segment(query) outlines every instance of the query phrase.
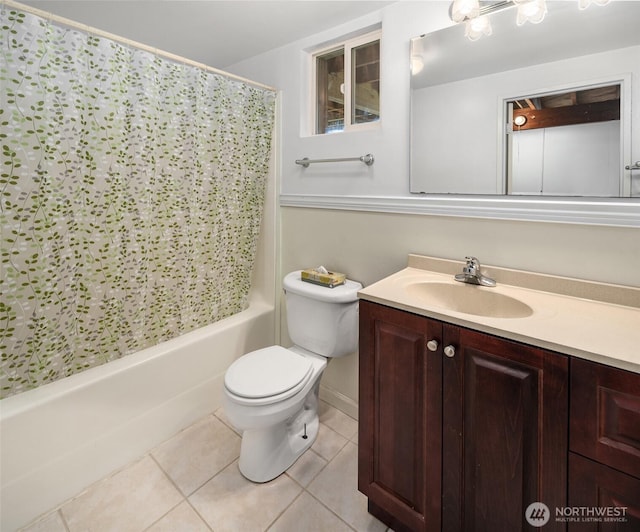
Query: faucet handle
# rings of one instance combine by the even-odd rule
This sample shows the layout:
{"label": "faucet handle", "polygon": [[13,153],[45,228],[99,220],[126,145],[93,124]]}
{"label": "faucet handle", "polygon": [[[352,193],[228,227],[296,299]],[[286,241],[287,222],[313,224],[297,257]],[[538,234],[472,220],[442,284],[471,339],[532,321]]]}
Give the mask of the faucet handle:
{"label": "faucet handle", "polygon": [[485,276],[481,272],[481,266],[479,261],[476,257],[470,256],[465,256],[466,263],[461,274],[456,274],[454,278],[458,281],[485,286],[495,286],[496,284],[495,280]]}
{"label": "faucet handle", "polygon": [[467,262],[464,268],[463,267],[463,272],[470,275],[476,275],[480,273],[480,265],[479,261],[476,257],[470,256],[466,256],[465,258]]}

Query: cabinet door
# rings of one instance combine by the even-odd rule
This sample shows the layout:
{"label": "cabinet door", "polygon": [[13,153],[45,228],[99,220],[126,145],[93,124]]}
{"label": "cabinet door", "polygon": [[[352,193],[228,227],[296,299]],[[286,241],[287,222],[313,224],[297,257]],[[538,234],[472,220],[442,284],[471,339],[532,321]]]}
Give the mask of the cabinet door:
{"label": "cabinet door", "polygon": [[640,480],[588,459],[574,453],[570,453],[569,468],[569,507],[565,517],[569,523],[569,531],[582,532],[630,532],[640,530]]}
{"label": "cabinet door", "polygon": [[[450,325],[444,324],[444,345],[455,348],[453,356],[444,359],[443,440],[443,530],[450,532],[460,531],[535,530],[525,521],[525,511],[532,502],[543,502],[554,512],[555,506],[566,506],[567,466],[568,362],[565,356]],[[565,529],[565,525],[552,520],[544,527],[545,531]]]}
{"label": "cabinet door", "polygon": [[571,450],[634,476],[640,479],[640,374],[634,373],[579,359],[571,359],[571,392],[570,443]]}
{"label": "cabinet door", "polygon": [[[441,323],[432,320],[365,301],[360,301],[359,444],[359,488],[369,499],[369,511],[397,530],[440,530],[442,376]],[[435,351],[430,351],[425,344],[430,340],[436,340],[438,345]]]}

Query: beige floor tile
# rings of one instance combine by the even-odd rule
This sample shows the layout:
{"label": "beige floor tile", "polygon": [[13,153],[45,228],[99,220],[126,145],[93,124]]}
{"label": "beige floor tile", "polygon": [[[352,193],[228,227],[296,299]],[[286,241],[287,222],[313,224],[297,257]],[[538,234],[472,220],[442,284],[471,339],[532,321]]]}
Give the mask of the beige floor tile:
{"label": "beige floor tile", "polygon": [[334,458],[347,442],[348,440],[322,423],[321,422],[316,440],[311,448],[326,460],[330,460]]}
{"label": "beige floor tile", "polygon": [[67,532],[67,529],[58,510],[45,516],[39,520],[22,529],[21,532]]}
{"label": "beige floor tile", "polygon": [[198,515],[186,500],[179,505],[148,529],[146,532],[210,532],[210,529]]}
{"label": "beige floor tile", "polygon": [[353,530],[348,526],[332,512],[305,491],[278,519],[270,529],[269,527],[269,532],[291,532],[295,531],[314,532],[350,532]]}
{"label": "beige floor tile", "polygon": [[215,532],[259,532],[265,530],[301,492],[301,487],[285,474],[267,483],[261,484],[252,483],[243,477],[239,471],[237,462],[234,462],[192,495],[189,500],[193,506]]}
{"label": "beige floor tile", "polygon": [[386,526],[367,512],[367,498],[357,490],[357,446],[350,441],[340,452],[310,484],[307,490],[312,494],[351,526],[360,531],[386,531]]}
{"label": "beige floor tile", "polygon": [[309,449],[288,469],[286,473],[297,482],[305,488],[326,465],[327,461],[316,453],[311,449]]}
{"label": "beige floor tile", "polygon": [[181,432],[154,450],[151,454],[184,494],[188,496],[210,479],[216,474],[239,457],[241,438],[217,418],[213,416],[208,416]]}
{"label": "beige floor tile", "polygon": [[226,425],[239,435],[241,435],[241,431],[240,431],[234,427],[228,419],[224,410],[221,406],[214,413],[214,415],[218,418]]}
{"label": "beige floor tile", "polygon": [[138,532],[148,527],[180,502],[184,498],[154,461],[148,456],[112,476],[94,485],[76,498],[63,506],[61,510],[70,531],[129,532]]}
{"label": "beige floor tile", "polygon": [[341,411],[325,402],[321,401],[319,408],[319,414],[320,422],[326,425],[333,430],[347,439],[352,439],[357,434],[358,428],[357,421]]}

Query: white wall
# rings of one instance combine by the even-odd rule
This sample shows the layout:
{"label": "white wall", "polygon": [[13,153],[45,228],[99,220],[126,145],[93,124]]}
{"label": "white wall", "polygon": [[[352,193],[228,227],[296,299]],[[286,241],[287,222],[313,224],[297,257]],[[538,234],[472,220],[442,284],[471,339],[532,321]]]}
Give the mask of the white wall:
{"label": "white wall", "polygon": [[[409,172],[409,69],[409,37],[450,25],[447,2],[400,2],[370,15],[232,66],[230,71],[270,85],[282,90],[283,109],[282,118],[282,179],[281,192],[285,194],[303,194],[376,195],[395,196],[408,194]],[[373,27],[381,23],[383,28],[381,51],[381,111],[383,115],[378,128],[360,132],[310,137],[309,115],[301,113],[301,109],[308,108],[310,95],[308,51],[361,29]],[[303,157],[315,158],[360,156],[372,152],[377,160],[371,168],[358,163],[336,165],[317,165],[304,169],[293,162]]]}
{"label": "white wall", "polygon": [[[447,13],[449,2],[399,2],[369,16],[238,64],[230,69],[234,72],[279,88],[282,92],[281,157],[281,200],[292,194],[344,197],[362,195],[374,198],[409,197],[409,54],[411,37],[450,25]],[[640,286],[640,270],[631,266],[640,262],[640,231],[633,228],[440,216],[290,207],[281,207],[280,275],[291,270],[321,264],[368,284],[404,267],[409,252],[458,259],[472,253],[488,264],[601,281]],[[300,134],[307,119],[300,112],[309,96],[306,50],[358,29],[370,27],[382,22],[382,118],[380,128],[364,132],[314,137]],[[325,397],[352,414],[357,414],[357,355],[331,361],[322,382]],[[312,166],[305,170],[294,164],[294,160],[305,156],[314,158],[362,155],[373,152],[377,160],[372,167],[351,163]],[[289,345],[284,319],[282,325],[282,345]]]}

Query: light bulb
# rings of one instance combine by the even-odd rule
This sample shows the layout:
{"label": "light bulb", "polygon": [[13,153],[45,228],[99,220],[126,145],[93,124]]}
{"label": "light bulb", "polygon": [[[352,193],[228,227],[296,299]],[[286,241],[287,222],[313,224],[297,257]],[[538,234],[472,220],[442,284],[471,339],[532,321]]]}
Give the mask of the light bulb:
{"label": "light bulb", "polygon": [[459,23],[467,19],[472,19],[478,16],[480,11],[479,0],[454,0],[451,9],[451,17],[454,22]]}
{"label": "light bulb", "polygon": [[527,120],[525,116],[523,115],[519,115],[515,117],[513,121],[516,126],[522,126],[525,124]]}
{"label": "light bulb", "polygon": [[517,15],[516,24],[520,26],[527,22],[530,22],[534,24],[540,23],[544,18],[547,12],[547,9],[545,0],[513,0],[517,5]]}
{"label": "light bulb", "polygon": [[477,17],[467,21],[465,25],[465,36],[469,39],[473,41],[477,40],[484,35],[488,36],[492,34],[492,30],[489,18],[485,15],[486,16]]}
{"label": "light bulb", "polygon": [[579,0],[579,9],[582,10],[586,9],[593,3],[600,6],[604,6],[610,2],[610,0]]}

